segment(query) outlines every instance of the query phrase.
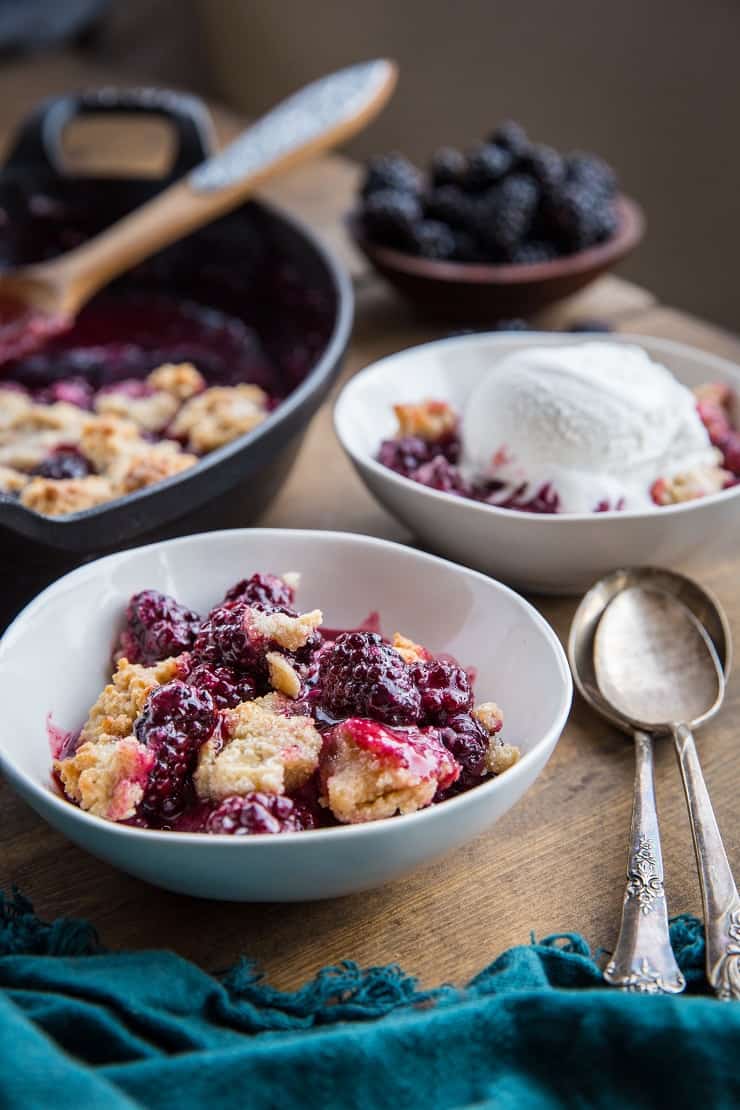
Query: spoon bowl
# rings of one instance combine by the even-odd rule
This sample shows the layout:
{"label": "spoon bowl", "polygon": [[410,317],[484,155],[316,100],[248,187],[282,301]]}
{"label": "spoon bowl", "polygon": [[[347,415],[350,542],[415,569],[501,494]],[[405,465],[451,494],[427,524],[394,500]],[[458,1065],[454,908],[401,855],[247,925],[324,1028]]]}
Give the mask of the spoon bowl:
{"label": "spoon bowl", "polygon": [[667,569],[652,567],[619,568],[596,582],[584,596],[575,613],[569,634],[568,651],[575,684],[585,701],[602,716],[630,736],[637,725],[605,696],[600,688],[596,673],[595,648],[597,629],[607,607],[619,594],[632,587],[639,586],[671,595],[683,604],[700,624],[715,654],[725,679],[729,674],[732,663],[732,637],[726,616],[712,593],[688,577]]}

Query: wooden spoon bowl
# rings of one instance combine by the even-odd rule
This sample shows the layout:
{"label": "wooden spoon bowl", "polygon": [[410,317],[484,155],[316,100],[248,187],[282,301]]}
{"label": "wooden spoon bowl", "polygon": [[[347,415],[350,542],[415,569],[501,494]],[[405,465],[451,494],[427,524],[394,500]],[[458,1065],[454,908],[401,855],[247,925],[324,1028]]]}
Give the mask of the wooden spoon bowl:
{"label": "wooden spoon bowl", "polygon": [[365,236],[359,216],[353,213],[348,220],[349,232],[355,244],[377,271],[420,311],[427,315],[457,323],[488,324],[503,319],[519,317],[527,318],[537,311],[578,291],[621,260],[636,247],[644,235],[645,221],[641,207],[629,197],[620,194],[616,202],[618,225],[616,233],[608,241],[576,253],[536,264],[482,264],[429,260],[375,243]]}

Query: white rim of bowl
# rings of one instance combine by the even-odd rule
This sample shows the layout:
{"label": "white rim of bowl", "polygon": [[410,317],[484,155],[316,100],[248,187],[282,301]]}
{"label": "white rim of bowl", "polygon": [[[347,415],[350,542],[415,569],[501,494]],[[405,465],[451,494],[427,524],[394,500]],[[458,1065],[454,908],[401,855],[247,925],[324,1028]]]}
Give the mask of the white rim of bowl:
{"label": "white rim of bowl", "polygon": [[657,337],[627,333],[564,333],[537,331],[508,333],[501,331],[449,337],[416,345],[374,361],[353,376],[342,388],[334,404],[333,419],[335,433],[345,452],[356,465],[367,468],[389,482],[414,491],[419,495],[447,504],[452,501],[473,511],[505,519],[511,518],[542,522],[552,527],[563,526],[569,522],[591,522],[653,518],[657,513],[661,517],[694,511],[703,506],[740,495],[740,485],[677,504],[639,510],[613,510],[585,513],[536,513],[524,510],[507,509],[436,490],[405,477],[378,462],[374,457],[355,448],[342,426],[342,408],[356,383],[366,375],[370,376],[388,362],[409,359],[423,351],[444,346],[474,346],[482,340],[509,342],[515,339],[517,346],[535,345],[538,339],[547,338],[549,346],[596,341],[631,343],[641,347],[646,342],[673,353],[700,356],[718,369],[733,371],[738,379],[737,388],[740,395],[740,365],[686,344]]}
{"label": "white rim of bowl", "polygon": [[0,740],[0,768],[11,783],[21,782],[31,793],[50,803],[52,807],[94,828],[104,827],[120,834],[140,839],[189,844],[271,844],[300,843],[308,838],[312,844],[319,839],[367,835],[401,821],[405,824],[428,820],[439,806],[462,808],[472,792],[486,791],[490,795],[499,789],[504,776],[521,777],[521,768],[532,762],[538,750],[557,740],[568,720],[573,698],[573,681],[565,650],[553,629],[537,609],[514,590],[489,576],[403,544],[357,533],[303,529],[258,529],[228,529],[189,535],[129,549],[100,558],[75,569],[58,579],[29,602],[13,620],[0,638],[0,649],[17,625],[44,605],[47,597],[64,585],[91,574],[95,568],[132,557],[142,552],[187,545],[208,537],[215,542],[220,539],[240,537],[247,542],[253,537],[266,536],[278,538],[306,536],[328,542],[338,540],[396,551],[410,552],[423,562],[443,565],[493,586],[512,597],[519,608],[528,613],[543,632],[554,653],[563,681],[562,694],[555,721],[514,766],[499,775],[441,803],[431,804],[416,812],[361,823],[275,834],[255,834],[239,836],[146,829],[107,820],[88,813],[59,795],[49,786],[45,787],[14,764]]}

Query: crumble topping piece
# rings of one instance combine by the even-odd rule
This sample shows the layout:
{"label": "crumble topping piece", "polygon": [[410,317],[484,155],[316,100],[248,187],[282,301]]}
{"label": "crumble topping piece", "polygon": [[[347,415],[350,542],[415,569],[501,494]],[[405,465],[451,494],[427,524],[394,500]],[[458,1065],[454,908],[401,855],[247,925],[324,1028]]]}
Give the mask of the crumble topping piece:
{"label": "crumble topping piece", "polygon": [[0,464],[21,470],[32,470],[51,452],[62,443],[78,441],[81,427],[89,414],[73,405],[63,402],[47,405],[35,404],[23,395],[11,391],[3,390],[0,396]]}
{"label": "crumble topping piece", "polygon": [[316,629],[320,626],[323,620],[322,611],[317,609],[295,617],[279,612],[265,612],[250,607],[248,614],[249,627],[261,638],[272,641],[287,651],[297,651],[308,643]]}
{"label": "crumble topping piece", "polygon": [[275,713],[265,703],[267,699],[258,699],[222,712],[221,737],[214,737],[202,746],[194,779],[198,795],[203,799],[220,800],[232,795],[258,791],[270,794],[282,794],[302,786],[317,769],[322,740],[311,719],[305,716],[287,716],[281,712]]}
{"label": "crumble topping piece", "polygon": [[111,682],[105,687],[92,707],[80,735],[80,744],[106,742],[127,736],[132,733],[134,723],[143,710],[148,694],[156,685],[165,683],[178,676],[180,668],[180,657],[168,658],[151,667],[131,663],[124,657],[119,660]]}
{"label": "crumble topping piece", "polygon": [[494,775],[500,774],[507,770],[519,760],[521,754],[519,747],[504,743],[499,734],[503,726],[503,712],[495,702],[487,702],[481,704],[474,709],[472,714],[489,734],[489,744],[486,754],[486,766],[489,772]]}
{"label": "crumble topping piece", "polygon": [[411,664],[416,662],[427,661],[433,658],[427,649],[401,634],[397,632],[393,635],[392,645],[399,653],[406,663]]}
{"label": "crumble topping piece", "polygon": [[159,482],[194,465],[198,460],[194,455],[181,451],[173,444],[164,442],[151,445],[143,445],[141,449],[121,456],[111,464],[108,472],[110,479],[117,494],[123,495]]}
{"label": "crumble topping piece", "polygon": [[460,769],[453,757],[441,743],[435,730],[392,729],[367,719],[351,718],[333,727],[326,735],[320,763],[323,802],[342,823],[358,823],[413,812],[430,804],[438,789],[445,789],[457,779]]}
{"label": "crumble topping piece", "polygon": [[301,576],[300,572],[290,571],[284,573],[280,576],[286,585],[295,592],[300,587]]}
{"label": "crumble topping piece", "polygon": [[169,392],[158,391],[142,396],[131,396],[123,391],[111,390],[97,394],[94,403],[95,411],[102,415],[110,415],[129,420],[145,431],[154,432],[160,431],[168,425],[179,408],[178,399]]}
{"label": "crumble topping piece", "polygon": [[730,473],[719,466],[705,465],[672,477],[658,479],[651,488],[651,494],[654,501],[661,506],[689,501],[722,491],[732,478]]}
{"label": "crumble topping piece", "polygon": [[69,798],[77,802],[83,810],[112,821],[122,821],[133,817],[143,796],[149,773],[154,762],[154,753],[130,735],[119,740],[101,743],[87,742],[81,745],[73,756],[53,763]]}
{"label": "crumble topping piece", "polygon": [[171,363],[166,363],[153,370],[147,377],[147,383],[156,391],[163,391],[171,395],[181,402],[203,391],[206,387],[205,380],[198,370],[190,363],[175,364]]}
{"label": "crumble topping piece", "polygon": [[5,389],[0,390],[0,434],[17,423],[32,409],[33,403],[27,395],[19,390]]}
{"label": "crumble topping piece", "polygon": [[92,463],[98,471],[104,471],[121,456],[140,448],[145,444],[136,425],[131,421],[112,415],[89,417],[83,425],[80,437],[80,450]]}
{"label": "crumble topping piece", "polygon": [[171,435],[184,441],[188,449],[199,455],[207,453],[252,430],[266,418],[268,397],[262,389],[255,385],[242,384],[232,387],[211,387],[186,401],[175,418],[170,428]]}
{"label": "crumble topping piece", "polygon": [[445,401],[428,400],[417,404],[397,404],[393,406],[398,422],[398,437],[417,437],[429,442],[435,442],[455,433],[458,425],[458,418],[454,409]]}
{"label": "crumble topping piece", "polygon": [[28,475],[20,471],[8,466],[0,465],[0,492],[5,493],[18,493],[27,485],[30,479]]}
{"label": "crumble topping piece", "polygon": [[22,504],[28,508],[49,516],[60,516],[84,510],[111,500],[115,495],[114,489],[105,477],[90,475],[81,478],[51,479],[40,477],[33,477],[22,490],[20,499]]}
{"label": "crumble topping piece", "polygon": [[268,652],[265,657],[267,662],[270,685],[277,691],[292,699],[298,698],[301,688],[300,677],[290,662],[284,656],[277,652]]}

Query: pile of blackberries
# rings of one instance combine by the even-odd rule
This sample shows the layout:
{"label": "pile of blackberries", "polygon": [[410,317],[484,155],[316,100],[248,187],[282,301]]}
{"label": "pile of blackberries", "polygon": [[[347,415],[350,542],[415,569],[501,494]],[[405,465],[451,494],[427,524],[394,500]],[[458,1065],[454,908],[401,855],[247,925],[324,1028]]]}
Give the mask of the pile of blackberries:
{"label": "pile of blackberries", "polygon": [[532,143],[518,123],[508,122],[498,127],[491,136],[466,154],[451,147],[436,151],[426,176],[399,153],[377,157],[369,163],[361,192],[360,215],[365,236],[374,242],[431,259],[491,263],[537,263],[570,254],[612,238],[617,228],[616,196],[617,184],[613,170],[598,156],[580,152],[564,156],[547,145]]}

